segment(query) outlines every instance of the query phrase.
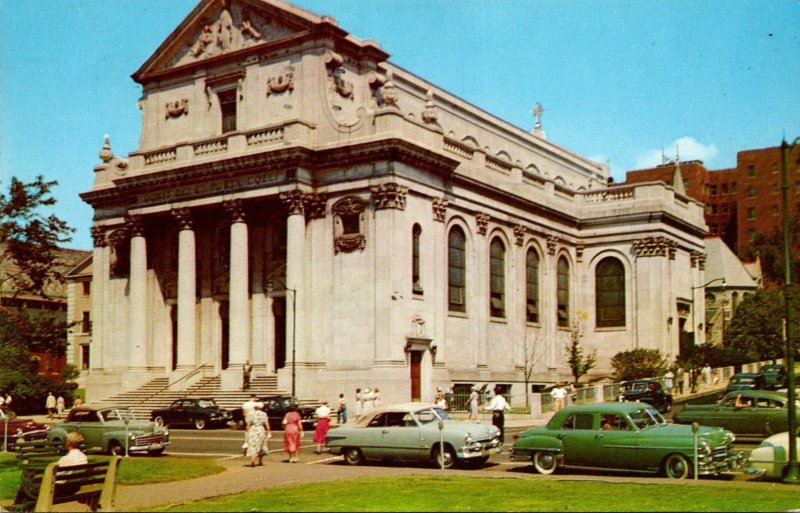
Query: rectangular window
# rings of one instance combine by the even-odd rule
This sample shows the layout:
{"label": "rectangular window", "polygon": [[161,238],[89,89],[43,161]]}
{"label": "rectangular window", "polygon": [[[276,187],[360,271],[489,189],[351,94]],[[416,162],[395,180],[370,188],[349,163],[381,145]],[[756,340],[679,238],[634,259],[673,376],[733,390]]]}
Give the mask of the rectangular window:
{"label": "rectangular window", "polygon": [[748,235],[749,239],[751,242],[755,240],[756,236],[756,230],[754,229],[750,229]]}
{"label": "rectangular window", "polygon": [[755,166],[753,165],[748,165],[747,168],[747,173],[749,177],[754,177],[756,173],[755,172]]}
{"label": "rectangular window", "polygon": [[753,220],[756,219],[756,209],[755,207],[752,207],[748,208],[748,218],[749,220]]}
{"label": "rectangular window", "polygon": [[776,204],[774,204],[772,210],[773,216],[777,216],[780,215],[779,206]]}
{"label": "rectangular window", "polygon": [[87,281],[83,281],[85,282],[82,282],[82,291],[84,296],[86,296],[90,295],[91,289],[91,282]]}
{"label": "rectangular window", "polygon": [[82,325],[82,333],[86,334],[91,333],[91,329],[90,312],[88,311],[83,311],[82,314],[81,327]]}
{"label": "rectangular window", "polygon": [[712,196],[716,196],[717,194],[717,186],[715,185],[711,185],[710,188],[710,195]]}
{"label": "rectangular window", "polygon": [[734,181],[731,185],[731,192],[732,194],[736,194],[738,191],[737,183],[735,182]]}
{"label": "rectangular window", "polygon": [[90,347],[87,343],[81,346],[81,369],[89,369],[90,361]]}
{"label": "rectangular window", "polygon": [[228,89],[230,90],[220,91],[218,95],[222,120],[222,132],[225,133],[236,131],[237,127],[237,114],[236,89]]}
{"label": "rectangular window", "polygon": [[747,198],[751,199],[755,198],[756,194],[756,190],[755,187],[751,186],[749,186],[747,190]]}
{"label": "rectangular window", "polygon": [[721,193],[722,195],[726,195],[729,194],[729,187],[727,183],[721,185]]}
{"label": "rectangular window", "polygon": [[724,213],[728,213],[729,211],[729,204],[727,203],[723,203],[721,207],[722,207],[722,212]]}

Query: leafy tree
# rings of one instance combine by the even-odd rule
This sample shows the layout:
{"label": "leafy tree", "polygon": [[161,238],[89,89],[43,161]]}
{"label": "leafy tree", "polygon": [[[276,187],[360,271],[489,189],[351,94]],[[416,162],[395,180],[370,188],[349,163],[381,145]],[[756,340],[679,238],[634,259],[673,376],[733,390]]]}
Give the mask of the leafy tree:
{"label": "leafy tree", "polygon": [[[753,241],[740,251],[741,259],[746,260],[753,260],[759,255],[766,284],[784,285],[785,281],[785,254],[782,228],[777,228],[770,234],[757,233]],[[800,216],[790,220],[789,229],[790,243],[794,249],[800,247]],[[800,277],[800,256],[796,250],[791,263],[793,277]]]}
{"label": "leafy tree", "polygon": [[587,354],[582,345],[582,341],[584,329],[584,323],[588,315],[584,312],[578,311],[572,326],[570,336],[570,341],[567,346],[565,354],[575,382],[579,381],[580,377],[586,374],[595,366],[597,358],[597,352],[594,350]]}
{"label": "leafy tree", "polygon": [[57,181],[46,181],[39,175],[33,182],[25,183],[12,176],[8,194],[0,192],[0,264],[13,263],[18,270],[0,276],[0,286],[9,281],[17,294],[24,292],[44,296],[44,286],[51,281],[62,281],[63,277],[56,266],[58,245],[72,240],[69,234],[75,231],[67,223],[53,214],[45,216],[42,211],[56,204],[56,200],[51,194],[52,188],[57,185]]}
{"label": "leafy tree", "polygon": [[[741,362],[748,361],[757,361],[785,357],[785,344],[783,338],[783,330],[785,314],[784,294],[782,289],[758,290],[753,296],[747,296],[737,308],[736,312],[731,321],[726,327],[725,338],[725,347],[740,354],[742,358]],[[795,333],[798,333],[797,324],[799,320],[795,314]]]}
{"label": "leafy tree", "polygon": [[659,349],[650,349],[638,348],[631,350],[617,353],[611,360],[612,367],[614,368],[616,379],[622,381],[639,379],[658,376],[667,366],[667,362]]}
{"label": "leafy tree", "polygon": [[709,363],[712,368],[732,366],[740,365],[748,362],[744,357],[742,353],[729,347],[725,347],[708,342],[701,345],[695,346],[691,363]]}

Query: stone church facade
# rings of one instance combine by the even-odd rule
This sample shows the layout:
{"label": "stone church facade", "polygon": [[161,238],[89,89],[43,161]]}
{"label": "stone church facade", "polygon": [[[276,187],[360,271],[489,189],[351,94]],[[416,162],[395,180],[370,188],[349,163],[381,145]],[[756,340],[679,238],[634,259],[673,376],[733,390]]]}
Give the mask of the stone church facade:
{"label": "stone church facade", "polygon": [[243,363],[251,361],[256,375],[277,374],[279,385],[300,397],[330,399],[359,387],[380,386],[385,401],[430,400],[436,387],[454,383],[504,384],[521,395],[526,368],[537,383],[569,378],[565,348],[576,331],[585,350],[598,352],[593,377],[611,373],[610,358],[619,351],[641,347],[658,349],[671,359],[677,356],[680,336],[702,322],[702,292],[705,236],[702,205],[661,182],[609,188],[609,170],[545,139],[540,129],[532,134],[507,123],[392,64],[378,43],[349,35],[334,20],[273,0],[203,0],[132,77],[142,86],[140,147],[125,158],[115,155],[106,137],[91,190],[81,196],[94,207],[92,274],[92,342],[85,387],[93,399],[136,387],[155,377],[179,378],[197,368],[221,376],[223,389],[239,388]]}

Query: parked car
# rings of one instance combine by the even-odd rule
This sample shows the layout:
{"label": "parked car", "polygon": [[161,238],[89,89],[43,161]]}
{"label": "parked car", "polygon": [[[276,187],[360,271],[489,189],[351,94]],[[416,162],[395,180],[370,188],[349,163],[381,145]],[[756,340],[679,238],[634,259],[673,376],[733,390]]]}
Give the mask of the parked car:
{"label": "parked car", "polygon": [[737,373],[732,376],[724,392],[724,394],[735,391],[744,390],[760,390],[765,388],[765,379],[763,375],[759,373]]}
{"label": "parked car", "polygon": [[694,454],[694,433],[691,426],[668,424],[658,411],[646,403],[611,402],[571,406],[557,412],[545,426],[533,428],[517,435],[511,453],[512,460],[531,460],[535,469],[541,474],[552,474],[559,467],[578,467],[660,473],[670,478],[683,479],[692,476],[695,464],[699,475],[714,475],[734,470],[742,464],[743,454],[733,450],[734,434],[722,428],[699,427],[699,453],[696,461]]}
{"label": "parked car", "polygon": [[200,431],[208,427],[226,427],[231,419],[231,414],[228,410],[221,408],[213,398],[182,398],[174,401],[169,407],[153,410],[151,414],[151,419],[156,425],[163,426],[167,425],[172,427],[179,426],[191,426]]}
{"label": "parked car", "polygon": [[4,446],[10,451],[14,450],[15,443],[19,440],[30,441],[47,439],[47,433],[49,426],[35,421],[29,418],[18,418],[14,412],[9,408],[5,406],[0,406],[0,447]]}
{"label": "parked car", "polygon": [[[768,436],[788,429],[787,398],[786,394],[779,392],[763,390],[741,390],[727,393],[720,401],[714,404],[686,404],[682,410],[673,415],[674,423],[689,424],[696,422],[706,426],[715,426],[725,428],[739,435],[760,436]],[[800,402],[796,401],[798,408],[796,415],[800,426]],[[740,406],[737,406],[737,396],[741,396],[739,402]]]}
{"label": "parked car", "polygon": [[[759,447],[752,450],[746,462],[744,470],[746,474],[756,474],[768,479],[781,479],[786,476],[789,450],[789,432],[781,432],[773,435],[762,441]],[[800,447],[800,436],[797,439],[797,447]]]}
{"label": "parked car", "polygon": [[66,421],[55,425],[47,432],[50,441],[64,441],[67,433],[77,431],[84,437],[86,450],[103,452],[116,455],[125,455],[126,439],[128,452],[143,452],[155,456],[162,454],[170,442],[168,430],[151,422],[137,419],[130,408],[121,408],[115,407],[99,409],[88,407],[72,408]]}
{"label": "parked car", "polygon": [[663,413],[671,411],[673,403],[673,399],[672,394],[666,392],[658,381],[650,379],[642,379],[638,380],[621,382],[620,389],[617,399],[620,402],[641,402],[646,403],[654,407]]}
{"label": "parked car", "polygon": [[486,463],[492,454],[500,453],[503,446],[496,426],[453,420],[442,407],[424,403],[405,403],[380,408],[366,414],[353,425],[348,424],[335,427],[328,432],[327,446],[332,454],[343,455],[346,462],[353,465],[359,464],[367,459],[400,460],[412,460],[436,463],[437,467],[443,465],[448,468],[460,463],[473,462],[479,464]]}
{"label": "parked car", "polygon": [[779,364],[765,364],[760,369],[760,374],[763,374],[765,388],[772,389],[779,389],[787,387],[787,370],[785,365]]}
{"label": "parked car", "polygon": [[[296,405],[301,416],[301,420],[304,429],[312,429],[316,421],[315,412],[315,407],[299,406],[294,398],[287,396],[279,396],[266,396],[256,399],[264,404],[264,410],[267,414],[269,421],[270,429],[281,430],[283,418],[288,411],[291,405]],[[242,408],[235,408],[230,411],[231,415],[230,422],[234,424],[237,429],[242,429],[246,426]]]}

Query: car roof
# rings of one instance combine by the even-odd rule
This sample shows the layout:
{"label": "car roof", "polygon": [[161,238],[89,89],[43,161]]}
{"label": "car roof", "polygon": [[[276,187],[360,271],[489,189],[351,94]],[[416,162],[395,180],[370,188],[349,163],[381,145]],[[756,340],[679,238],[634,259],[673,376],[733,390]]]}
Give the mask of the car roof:
{"label": "car roof", "polygon": [[755,378],[762,375],[759,373],[738,373],[733,375],[731,379],[742,378]]}
{"label": "car roof", "polygon": [[569,413],[589,413],[606,412],[627,414],[628,413],[641,410],[646,403],[636,402],[604,402],[600,403],[594,403],[569,406],[559,411],[558,413],[568,412]]}
{"label": "car roof", "polygon": [[737,390],[731,391],[726,394],[726,397],[730,396],[741,395],[756,397],[767,398],[784,401],[788,400],[788,396],[785,392],[766,390],[758,390],[746,389],[744,390]]}

